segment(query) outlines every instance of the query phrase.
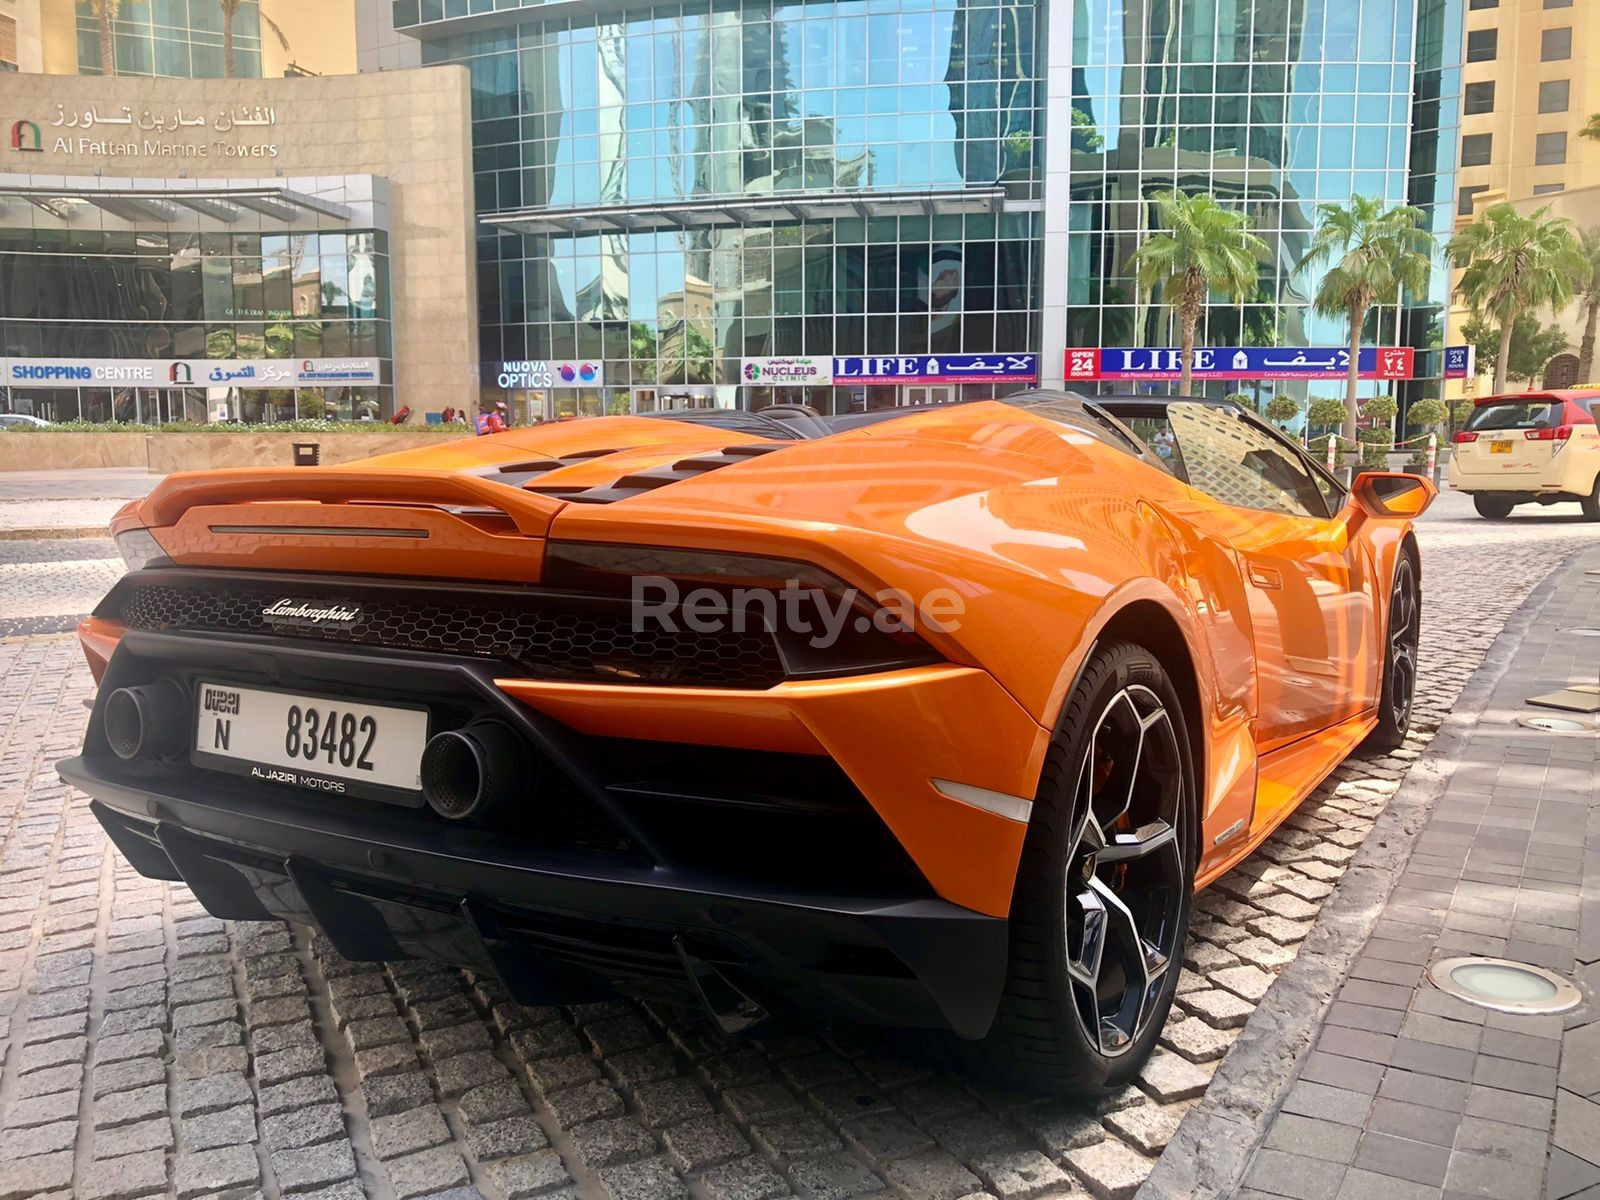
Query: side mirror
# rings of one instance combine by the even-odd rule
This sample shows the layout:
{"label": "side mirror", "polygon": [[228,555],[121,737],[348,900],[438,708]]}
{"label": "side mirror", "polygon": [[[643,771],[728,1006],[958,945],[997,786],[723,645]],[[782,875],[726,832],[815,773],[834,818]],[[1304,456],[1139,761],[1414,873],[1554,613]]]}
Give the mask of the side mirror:
{"label": "side mirror", "polygon": [[1351,501],[1361,513],[1368,517],[1383,519],[1413,519],[1422,515],[1437,496],[1437,490],[1431,481],[1420,475],[1384,472],[1364,472],[1356,476],[1351,487]]}

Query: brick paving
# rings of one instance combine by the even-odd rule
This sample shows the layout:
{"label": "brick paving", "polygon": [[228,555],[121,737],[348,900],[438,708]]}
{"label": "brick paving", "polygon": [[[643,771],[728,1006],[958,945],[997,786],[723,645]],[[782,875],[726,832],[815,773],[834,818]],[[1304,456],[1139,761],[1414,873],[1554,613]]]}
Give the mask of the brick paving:
{"label": "brick paving", "polygon": [[[1600,646],[1562,631],[1600,625],[1600,579],[1572,568],[1539,610],[1414,845],[1395,886],[1244,1177],[1241,1200],[1397,1197],[1403,1200],[1474,1196],[1510,1200],[1600,1198],[1600,925],[1600,797],[1595,786],[1598,743],[1594,731],[1552,734],[1518,726],[1515,716],[1539,714],[1523,701],[1571,682],[1595,681]],[[1465,955],[1486,955],[1539,965],[1578,982],[1586,999],[1565,1015],[1504,1014],[1473,1005],[1436,989],[1423,976],[1431,961]],[[1600,569],[1600,551],[1580,557],[1579,568]]]}
{"label": "brick paving", "polygon": [[694,1014],[626,1003],[535,1010],[513,1005],[492,980],[421,963],[349,964],[303,928],[212,920],[181,885],[139,879],[109,848],[81,798],[58,782],[50,764],[77,749],[92,686],[69,637],[0,637],[0,1200],[52,1194],[119,1200],[149,1195],[349,1198],[581,1196],[584,1200],[890,1195],[918,1198],[1128,1197],[1137,1189],[1282,966],[1291,960],[1326,896],[1509,613],[1550,569],[1595,541],[1600,530],[1541,514],[1492,525],[1464,515],[1457,496],[1424,521],[1423,696],[1412,740],[1391,756],[1347,763],[1259,854],[1200,899],[1179,998],[1158,1055],[1138,1085],[1094,1109],[967,1084],[897,1054],[871,1029],[812,1029],[730,1044]]}

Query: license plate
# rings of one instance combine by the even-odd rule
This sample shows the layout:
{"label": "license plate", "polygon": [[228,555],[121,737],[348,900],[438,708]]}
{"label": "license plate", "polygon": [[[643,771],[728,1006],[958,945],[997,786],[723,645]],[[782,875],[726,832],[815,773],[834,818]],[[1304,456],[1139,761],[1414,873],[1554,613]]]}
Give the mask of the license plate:
{"label": "license plate", "polygon": [[1489,444],[1489,449],[1491,454],[1508,454],[1512,453],[1514,445],[1511,441],[1494,441]]}
{"label": "license plate", "polygon": [[321,793],[354,795],[420,804],[420,758],[429,731],[426,709],[377,705],[332,698],[203,681],[199,683],[193,761],[202,766]]}

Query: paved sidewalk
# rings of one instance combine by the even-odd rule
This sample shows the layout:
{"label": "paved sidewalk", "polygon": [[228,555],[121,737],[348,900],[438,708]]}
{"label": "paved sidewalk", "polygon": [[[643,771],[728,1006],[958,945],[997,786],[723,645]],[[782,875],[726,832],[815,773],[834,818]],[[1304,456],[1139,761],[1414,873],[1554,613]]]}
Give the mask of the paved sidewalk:
{"label": "paved sidewalk", "polygon": [[112,516],[129,500],[144,497],[164,476],[127,468],[84,468],[67,470],[0,472],[0,539],[24,530],[104,529]]}
{"label": "paved sidewalk", "polygon": [[[1600,798],[1596,791],[1596,733],[1544,733],[1517,725],[1516,717],[1550,712],[1526,706],[1526,698],[1574,682],[1595,682],[1600,641],[1567,632],[1600,623],[1599,552],[1589,551],[1564,571],[1531,623],[1516,658],[1497,684],[1373,929],[1334,1000],[1319,1034],[1249,1168],[1239,1200],[1290,1197],[1300,1200],[1430,1200],[1435,1197],[1486,1197],[1500,1200],[1600,1198]],[[1564,1016],[1504,1015],[1451,998],[1423,978],[1428,964],[1441,958],[1480,954],[1533,963],[1566,975],[1585,991],[1584,1003]]]}

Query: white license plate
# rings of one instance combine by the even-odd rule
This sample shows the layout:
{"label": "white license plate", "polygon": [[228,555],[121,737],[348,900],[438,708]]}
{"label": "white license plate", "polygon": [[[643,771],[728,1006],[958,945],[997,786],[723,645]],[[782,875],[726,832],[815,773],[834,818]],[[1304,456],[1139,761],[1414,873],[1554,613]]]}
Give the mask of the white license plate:
{"label": "white license plate", "polygon": [[420,759],[428,734],[428,713],[424,709],[374,705],[346,700],[203,681],[199,683],[193,759],[200,765],[323,793],[363,795],[406,801],[420,793]]}

